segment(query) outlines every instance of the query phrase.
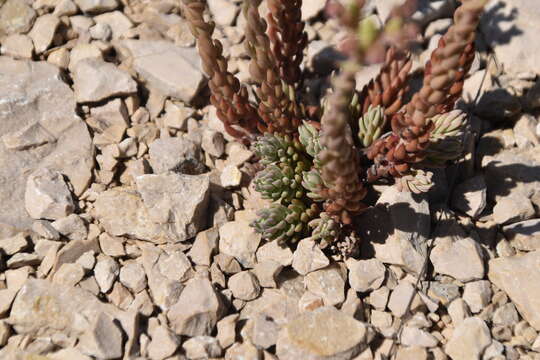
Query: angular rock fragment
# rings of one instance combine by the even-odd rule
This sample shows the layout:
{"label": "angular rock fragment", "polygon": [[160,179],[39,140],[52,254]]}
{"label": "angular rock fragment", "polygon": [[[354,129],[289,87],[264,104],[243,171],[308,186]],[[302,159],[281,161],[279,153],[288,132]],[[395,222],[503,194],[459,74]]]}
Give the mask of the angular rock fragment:
{"label": "angular rock fragment", "polygon": [[63,177],[59,172],[41,168],[30,175],[27,180],[25,195],[25,207],[30,216],[35,219],[45,219],[54,220],[68,216],[74,211],[75,205],[69,189]]}

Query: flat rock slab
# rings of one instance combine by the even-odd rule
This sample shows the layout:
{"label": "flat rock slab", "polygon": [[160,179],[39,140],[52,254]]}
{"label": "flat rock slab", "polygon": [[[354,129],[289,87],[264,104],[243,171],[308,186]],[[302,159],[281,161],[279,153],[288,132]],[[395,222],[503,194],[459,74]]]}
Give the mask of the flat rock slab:
{"label": "flat rock slab", "polygon": [[521,315],[538,331],[540,330],[540,250],[536,250],[525,255],[508,257],[503,257],[494,259],[489,262],[489,280],[499,288],[505,291],[516,306]]}
{"label": "flat rock slab", "polygon": [[125,57],[132,57],[132,67],[146,83],[150,89],[155,89],[163,95],[186,102],[190,102],[205,83],[205,79],[201,70],[200,59],[195,48],[182,48],[177,46],[170,42],[164,41],[124,40],[113,43]]}
{"label": "flat rock slab", "polygon": [[5,57],[0,57],[0,133],[0,204],[10,204],[0,207],[0,223],[5,223],[24,228],[30,227],[32,221],[26,212],[24,201],[25,185],[28,175],[38,168],[46,168],[57,171],[66,176],[73,187],[75,195],[80,195],[88,187],[92,174],[94,149],[87,127],[74,111],[76,105],[73,92],[67,84],[62,81],[59,69],[53,65],[43,62],[18,61]]}
{"label": "flat rock slab", "polygon": [[332,307],[323,307],[316,310],[300,315],[283,327],[279,334],[277,342],[277,355],[280,360],[332,360],[351,359],[366,347],[366,326],[352,317]]}

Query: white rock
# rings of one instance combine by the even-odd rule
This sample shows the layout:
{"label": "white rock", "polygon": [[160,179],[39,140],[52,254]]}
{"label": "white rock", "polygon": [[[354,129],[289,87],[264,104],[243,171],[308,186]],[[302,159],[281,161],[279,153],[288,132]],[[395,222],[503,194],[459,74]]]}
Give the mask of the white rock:
{"label": "white rock", "polygon": [[88,355],[104,359],[113,359],[121,357],[123,353],[122,344],[122,333],[110,316],[104,313],[99,313],[96,318],[90,319],[91,323],[89,328],[83,334],[79,339],[78,347],[80,348],[82,352]]}
{"label": "white rock", "polygon": [[538,331],[540,331],[540,314],[538,310],[540,306],[540,249],[520,256],[503,257],[494,259],[489,262],[489,271],[488,276],[490,281],[505,292],[516,306],[521,315]]}
{"label": "white rock", "polygon": [[0,321],[0,346],[5,346],[11,334],[11,329],[7,323],[5,321],[1,320]]}
{"label": "white rock", "polygon": [[58,17],[75,15],[77,13],[78,9],[77,5],[71,0],[60,0],[55,2],[57,2],[57,3],[53,12],[53,16],[54,15]]}
{"label": "white rock", "polygon": [[7,37],[3,40],[1,50],[1,54],[17,58],[22,58],[31,59],[34,49],[34,45],[31,38],[26,35],[14,34]]}
{"label": "white rock", "polygon": [[305,313],[287,323],[279,333],[276,351],[278,358],[282,360],[328,360],[351,359],[366,347],[367,330],[364,324],[332,307],[323,307],[313,311]]}
{"label": "white rock", "polygon": [[167,316],[176,334],[189,336],[206,335],[210,334],[214,328],[218,320],[222,315],[224,309],[220,298],[212,286],[209,280],[205,279],[193,279],[188,281],[177,303],[172,306]]}
{"label": "white rock", "polygon": [[200,147],[192,141],[182,138],[175,137],[158,139],[151,143],[149,147],[150,164],[155,174],[159,174],[171,171],[193,175],[204,173],[203,156]]}
{"label": "white rock", "polygon": [[80,282],[83,278],[85,274],[83,267],[79,264],[75,263],[66,263],[62,265],[54,275],[53,282],[64,285],[69,286],[74,286]]}
{"label": "white rock", "polygon": [[299,274],[306,275],[311,272],[324,268],[330,264],[329,260],[321,250],[316,242],[310,239],[304,239],[299,242],[293,255],[292,266]]}
{"label": "white rock", "polygon": [[112,38],[117,39],[121,37],[130,29],[134,26],[132,22],[123,12],[119,11],[115,11],[111,12],[108,12],[94,17],[96,24],[107,25],[111,30]]}
{"label": "white rock", "polygon": [[336,266],[331,266],[329,267],[311,272],[305,276],[304,281],[306,288],[314,294],[319,296],[323,299],[326,306],[329,306],[341,304],[345,299],[345,280],[340,268]]}
{"label": "white rock", "polygon": [[0,239],[0,249],[4,254],[9,256],[17,253],[23,250],[28,247],[27,234],[21,232],[13,236]]}
{"label": "white rock", "polygon": [[242,178],[242,172],[236,166],[232,165],[228,165],[223,168],[220,178],[221,185],[225,188],[233,188],[237,187],[241,184]]}
{"label": "white rock", "polygon": [[471,315],[467,303],[461,298],[457,298],[449,304],[448,309],[448,313],[452,319],[452,323],[456,326],[462,322],[463,320]]}
{"label": "white rock", "polygon": [[438,346],[438,342],[437,338],[425,331],[415,327],[408,326],[404,326],[401,333],[400,340],[402,345],[409,346],[417,346],[427,348]]}
{"label": "white rock", "polygon": [[[108,102],[104,105],[91,108],[90,117],[86,119],[87,124],[95,130],[93,142],[97,145],[112,144],[117,144],[121,142],[128,126],[129,116],[124,102],[120,99],[115,99]],[[102,149],[102,153],[104,153],[104,149]]]}
{"label": "white rock", "polygon": [[135,294],[145,289],[147,285],[146,275],[142,266],[137,262],[133,261],[123,265],[120,270],[119,275],[119,279],[121,283],[131,290]]}
{"label": "white rock", "polygon": [[413,298],[415,295],[416,291],[413,285],[406,281],[401,281],[393,290],[390,296],[388,303],[388,307],[396,317],[401,317],[406,314],[408,307],[412,302]]}
{"label": "white rock", "polygon": [[281,245],[274,241],[270,241],[265,244],[258,249],[256,254],[258,263],[259,262],[267,261],[271,260],[276,262],[280,264],[285,267],[291,265],[293,260],[293,254],[291,250],[288,246]]}
{"label": "white rock", "polygon": [[85,240],[88,234],[88,230],[84,221],[80,216],[75,214],[71,214],[66,217],[56,220],[50,224],[62,235],[66,237],[71,240]]}
{"label": "white rock", "polygon": [[453,242],[448,238],[441,239],[431,252],[430,258],[434,266],[435,271],[441,274],[449,275],[463,282],[482,279],[484,276],[484,265],[480,246],[471,238],[463,238]]}
{"label": "white rock", "polygon": [[77,102],[81,103],[101,101],[110,97],[128,95],[136,93],[137,89],[137,84],[128,73],[118,68],[113,64],[102,61],[103,60],[89,58],[77,62],[72,73],[74,84],[75,95]]}
{"label": "white rock", "polygon": [[534,207],[528,197],[519,193],[517,194],[512,194],[509,196],[501,198],[496,204],[493,209],[493,220],[499,225],[510,224],[527,220],[533,218],[535,215]]}
{"label": "white rock", "polygon": [[[540,29],[540,25],[535,20],[540,17],[540,8],[536,3],[532,7],[530,2],[526,0],[511,0],[509,1],[497,0],[488,3],[484,11],[485,16],[482,16],[480,26],[481,31],[486,34],[486,40],[489,46],[493,48],[495,55],[506,70],[513,73],[530,72],[540,73],[540,65],[536,60],[536,56],[529,56],[529,54],[537,54],[539,49],[537,46],[536,37]],[[496,19],[509,19],[506,21],[499,21]]]}
{"label": "white rock", "polygon": [[98,40],[107,41],[111,38],[112,34],[112,32],[111,28],[108,24],[101,22],[102,23],[98,23],[90,28],[90,34],[92,38]]}
{"label": "white rock", "polygon": [[507,303],[497,309],[493,314],[492,320],[495,325],[512,326],[518,323],[519,317],[515,305],[511,303]]}
{"label": "white rock", "polygon": [[204,78],[200,66],[200,61],[196,49],[192,48],[181,48],[169,42],[161,41],[125,40],[115,44],[125,55],[133,58],[132,66],[146,82],[148,87],[158,90],[163,95],[189,103],[195,96],[204,84]]}
{"label": "white rock", "polygon": [[151,332],[152,340],[148,347],[148,353],[149,357],[153,360],[162,360],[171,356],[172,356],[179,346],[180,344],[180,339],[170,331],[167,327],[163,326],[159,326]]}
{"label": "white rock", "polygon": [[60,20],[57,16],[50,14],[45,14],[38,17],[32,29],[28,35],[32,40],[34,44],[35,52],[38,54],[42,53],[49,48],[54,38],[56,32],[60,24]]}
{"label": "white rock", "polygon": [[222,349],[217,339],[213,337],[207,336],[196,336],[184,342],[182,345],[188,359],[194,360],[220,357],[222,353]]}
{"label": "white rock", "polygon": [[[0,204],[11,204],[0,208],[0,222],[16,225],[21,228],[30,227],[32,222],[25,209],[24,202],[25,187],[20,185],[25,183],[28,175],[40,167],[60,172],[66,176],[73,187],[73,192],[79,197],[89,184],[94,163],[93,146],[86,126],[75,112],[76,104],[70,87],[61,80],[60,70],[53,65],[43,62],[16,61],[7,57],[0,57],[0,96],[3,100],[0,104],[0,132],[4,141],[0,141],[0,162],[11,166],[0,166],[0,178],[4,179],[0,196]],[[13,151],[5,147],[6,138],[13,140],[12,144],[19,151]],[[24,162],[20,161],[21,157],[25,158]]]}
{"label": "white rock", "polygon": [[19,289],[11,289],[7,288],[9,289],[0,289],[0,317],[5,317],[8,313],[11,307],[12,303],[16,296]]}
{"label": "white rock", "polygon": [[225,142],[223,134],[214,130],[209,129],[205,129],[203,132],[201,145],[205,152],[211,155],[216,157],[220,157],[224,154],[225,148]]}
{"label": "white rock", "polygon": [[211,228],[211,229],[200,232],[197,234],[193,245],[187,254],[194,263],[198,265],[210,266],[212,257],[217,251],[218,247],[218,242],[219,234],[217,228]]}
{"label": "white rock", "polygon": [[237,6],[233,3],[226,0],[208,0],[208,6],[213,16],[214,21],[219,25],[224,26],[228,26],[232,25],[237,15],[239,10]]}
{"label": "white rock", "polygon": [[118,4],[117,0],[74,0],[75,2],[82,11],[86,13],[99,13],[113,10],[117,8]]}
{"label": "white rock", "polygon": [[238,220],[226,223],[220,227],[219,232],[220,236],[219,247],[219,252],[233,257],[245,267],[250,268],[254,267],[256,258],[255,253],[261,240],[261,236],[254,231],[247,221]]}
{"label": "white rock", "polygon": [[228,287],[232,292],[234,297],[238,299],[249,301],[255,299],[259,294],[261,289],[259,283],[257,279],[253,273],[249,271],[243,271],[231,276],[228,282]]}
{"label": "white rock", "polygon": [[5,35],[3,34],[25,33],[29,31],[34,23],[37,14],[35,10],[31,7],[29,3],[18,0],[9,0],[4,2],[2,7],[0,7],[0,34]]}
{"label": "white rock", "polygon": [[361,260],[357,261],[353,259],[349,259],[346,263],[349,270],[349,282],[351,287],[358,292],[366,292],[378,289],[382,284],[385,278],[386,270],[385,266],[377,259]]}
{"label": "white rock", "polygon": [[474,313],[478,313],[484,309],[489,303],[492,295],[491,286],[490,282],[486,280],[479,280],[481,281],[476,281],[465,284],[465,288],[463,294],[463,299],[468,305],[470,310]]}
{"label": "white rock", "polygon": [[484,351],[491,343],[492,339],[488,328],[484,321],[476,317],[472,317],[466,319],[455,328],[450,339],[445,347],[445,352],[454,360],[469,360],[479,359]]}
{"label": "white rock", "polygon": [[94,271],[95,277],[98,284],[102,293],[106,293],[111,289],[114,282],[119,273],[119,266],[117,262],[113,259],[107,256],[103,256],[99,258],[95,266]]}
{"label": "white rock", "polygon": [[485,208],[487,203],[486,200],[487,187],[483,176],[479,175],[466,180],[455,187],[452,199],[452,206],[456,209],[474,218],[477,218]]}
{"label": "white rock", "polygon": [[540,219],[533,219],[508,225],[503,227],[504,236],[511,241],[512,246],[520,250],[529,251],[540,249]]}
{"label": "white rock", "polygon": [[226,348],[233,344],[236,338],[236,324],[240,314],[232,314],[227,316],[220,320],[217,324],[217,338],[222,348]]}
{"label": "white rock", "polygon": [[74,211],[75,207],[70,191],[62,175],[58,172],[42,168],[37,170],[28,177],[26,186],[25,197],[25,207],[30,216],[35,219],[47,219],[54,220],[68,216]]}
{"label": "white rock", "polygon": [[253,271],[259,282],[262,287],[270,287],[274,288],[277,287],[276,279],[281,271],[284,267],[283,265],[275,261],[271,260],[264,260],[257,263],[254,268]]}

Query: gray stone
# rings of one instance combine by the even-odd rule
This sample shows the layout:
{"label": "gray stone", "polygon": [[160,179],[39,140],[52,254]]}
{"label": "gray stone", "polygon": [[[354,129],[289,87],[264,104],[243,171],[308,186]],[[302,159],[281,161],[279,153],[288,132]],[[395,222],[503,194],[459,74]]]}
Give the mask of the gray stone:
{"label": "gray stone", "polygon": [[175,353],[180,344],[180,339],[170,331],[167,327],[163,326],[159,326],[151,332],[152,340],[148,347],[148,353],[149,357],[153,360],[162,360],[171,356]]}
{"label": "gray stone", "polygon": [[495,325],[510,326],[517,324],[519,320],[519,316],[516,309],[515,305],[511,303],[507,303],[496,309],[493,315],[492,320]]}
{"label": "gray stone", "polygon": [[[535,56],[529,56],[529,54],[537,54],[539,49],[537,46],[536,37],[540,29],[540,25],[534,20],[540,18],[540,8],[536,3],[532,7],[530,2],[526,0],[511,0],[509,1],[497,0],[488,3],[484,11],[485,16],[482,16],[480,26],[481,31],[486,34],[485,39],[488,45],[493,48],[496,56],[501,65],[508,71],[512,73],[518,73],[529,72],[540,73],[540,66]],[[497,19],[510,19],[513,21],[500,21]]]}
{"label": "gray stone", "polygon": [[516,306],[521,315],[538,331],[540,331],[540,314],[538,310],[540,306],[540,268],[540,249],[523,255],[504,257],[494,259],[489,262],[489,271],[488,276],[490,281],[505,292]]}
{"label": "gray stone", "polygon": [[496,223],[501,225],[519,222],[531,219],[535,216],[535,210],[529,198],[520,193],[516,193],[506,197],[502,197],[496,204],[493,209],[493,219]]}
{"label": "gray stone", "polygon": [[478,218],[486,206],[486,196],[487,190],[483,175],[479,175],[466,180],[455,187],[452,199],[452,207],[474,218]]}
{"label": "gray stone", "polygon": [[146,83],[149,88],[157,90],[163,95],[189,103],[195,96],[204,84],[204,78],[200,66],[200,61],[196,49],[192,48],[182,48],[177,46],[172,43],[165,41],[123,40],[114,44],[126,57],[132,57],[132,66]]}
{"label": "gray stone", "polygon": [[60,235],[56,229],[52,226],[50,222],[42,220],[36,220],[32,225],[32,230],[37,233],[37,234],[43,238],[51,240],[58,240],[60,239]]}
{"label": "gray stone", "polygon": [[123,265],[120,270],[119,277],[120,282],[128,288],[134,293],[138,293],[146,288],[147,282],[146,275],[143,268],[139,263],[133,261]]}
{"label": "gray stone", "polygon": [[32,29],[28,34],[34,43],[35,53],[40,54],[47,50],[52,43],[57,30],[60,24],[60,19],[56,16],[52,14],[44,14],[36,19],[35,23]]}
{"label": "gray stone", "polygon": [[117,262],[113,259],[107,256],[100,256],[95,266],[94,271],[95,277],[98,284],[102,293],[107,293],[111,289],[114,282],[119,273],[119,266]]}
{"label": "gray stone", "polygon": [[75,2],[82,11],[86,13],[99,13],[113,10],[117,8],[118,4],[117,0],[74,0]]}
{"label": "gray stone", "polygon": [[[78,196],[82,194],[89,184],[94,163],[91,139],[86,126],[76,114],[73,93],[67,84],[62,82],[59,69],[53,65],[43,62],[16,61],[6,57],[0,57],[0,96],[3,100],[0,106],[0,133],[5,141],[0,141],[0,178],[4,179],[0,196],[0,203],[11,205],[7,207],[0,207],[0,222],[15,225],[21,228],[29,228],[32,222],[25,209],[24,202],[25,187],[19,185],[26,183],[27,176],[38,168],[45,168],[56,171],[65,175],[73,187],[73,192]],[[17,150],[8,147],[5,143],[6,137],[15,141]]]}
{"label": "gray stone", "polygon": [[35,219],[45,219],[54,220],[68,216],[74,211],[75,205],[72,198],[71,193],[63,177],[59,172],[41,168],[32,173],[27,179],[25,195],[25,207],[30,216]]}
{"label": "gray stone", "polygon": [[276,353],[280,360],[328,360],[351,359],[366,348],[367,330],[364,324],[332,307],[324,307],[305,313],[292,320],[283,327],[279,334]]}
{"label": "gray stone", "polygon": [[222,353],[222,349],[217,339],[213,337],[207,336],[196,336],[184,342],[182,345],[188,359],[194,360],[212,358],[216,358],[220,357]]}
{"label": "gray stone", "polygon": [[326,306],[331,306],[341,304],[345,299],[345,280],[340,268],[337,266],[332,266],[311,272],[305,276],[304,281],[305,285],[308,290],[322,298]]}
{"label": "gray stone", "polygon": [[61,218],[51,223],[52,226],[62,235],[71,240],[84,240],[87,238],[88,232],[87,226],[80,216],[75,214],[72,214],[66,217]]}
{"label": "gray stone", "polygon": [[445,347],[445,352],[454,360],[469,360],[479,359],[486,348],[490,345],[492,341],[489,329],[483,320],[476,317],[472,317],[466,319],[457,326],[454,330],[451,337]]}
{"label": "gray stone", "polygon": [[223,134],[217,131],[209,129],[205,129],[203,132],[201,145],[204,151],[209,154],[216,157],[220,157],[224,154],[225,148],[225,142]]}
{"label": "gray stone", "polygon": [[442,238],[433,249],[430,255],[435,271],[441,274],[448,275],[463,282],[482,279],[485,273],[481,247],[471,238],[463,238],[453,242],[448,238]]}
{"label": "gray stone", "polygon": [[31,29],[37,14],[35,10],[31,7],[29,3],[25,1],[15,0],[6,0],[0,8],[0,37],[7,34],[26,33]]}
{"label": "gray stone", "polygon": [[429,348],[437,346],[439,341],[432,335],[424,330],[415,327],[409,326],[404,326],[401,333],[400,337],[400,341],[402,345],[409,346],[417,346],[427,348]]}
{"label": "gray stone", "polygon": [[184,241],[194,237],[206,224],[206,212],[209,200],[209,177],[205,175],[194,176],[171,173],[157,175],[143,175],[136,178],[136,186],[142,198],[144,205],[148,210],[149,219],[162,228],[163,236],[170,242]]}
{"label": "gray stone", "polygon": [[219,234],[217,228],[211,228],[211,229],[200,232],[197,234],[193,245],[187,254],[194,263],[198,265],[210,266],[212,257],[218,250],[218,244]]}
{"label": "gray stone", "polygon": [[121,142],[127,128],[129,117],[127,109],[124,102],[120,99],[115,99],[103,105],[91,108],[91,117],[86,119],[87,124],[95,130],[93,142],[98,145],[113,144],[117,144]]}
{"label": "gray stone", "polygon": [[14,34],[7,37],[3,40],[1,50],[1,54],[17,58],[31,59],[34,51],[34,45],[31,38],[28,35]]}
{"label": "gray stone", "polygon": [[324,268],[330,264],[329,260],[320,248],[316,242],[310,239],[303,239],[298,244],[297,248],[294,253],[292,261],[292,266],[300,275],[306,275],[311,272]]}
{"label": "gray stone", "polygon": [[463,299],[467,304],[472,313],[478,313],[484,309],[490,302],[492,294],[490,281],[485,280],[479,280],[481,281],[476,281],[465,284],[465,288],[463,294]]}
{"label": "gray stone", "polygon": [[220,236],[219,247],[219,252],[234,257],[243,266],[249,268],[254,267],[256,258],[255,253],[261,240],[261,236],[254,231],[247,221],[238,220],[226,223],[220,227],[219,232]]}
{"label": "gray stone", "polygon": [[515,247],[520,250],[528,251],[540,249],[540,219],[533,219],[508,225],[503,227],[503,231],[506,238],[511,241],[511,244]]}
{"label": "gray stone", "polygon": [[200,147],[192,141],[182,138],[176,137],[158,139],[151,143],[149,147],[150,164],[155,174],[161,174],[170,171],[192,175],[204,173],[205,167],[203,163],[204,159]]}
{"label": "gray stone", "polygon": [[385,266],[377,259],[361,260],[357,261],[351,258],[346,263],[349,270],[349,282],[351,287],[358,292],[366,292],[378,289],[382,284],[385,278],[386,270]]}
{"label": "gray stone", "polygon": [[102,61],[103,60],[89,58],[78,61],[72,74],[74,83],[75,97],[78,103],[97,102],[109,98],[117,96],[123,96],[136,93],[137,89],[137,84],[128,73],[120,69],[113,64]]}
{"label": "gray stone", "polygon": [[107,25],[111,30],[113,40],[121,37],[129,31],[134,26],[132,22],[123,12],[119,11],[112,11],[94,17],[96,24]]}
{"label": "gray stone", "polygon": [[208,279],[196,279],[188,281],[177,303],[172,306],[167,316],[176,334],[189,336],[208,335],[212,332],[217,322],[222,315],[224,310],[221,300]]}
{"label": "gray stone", "polygon": [[238,273],[231,276],[228,282],[228,287],[232,292],[233,296],[238,299],[249,301],[255,299],[259,294],[261,289],[259,283],[257,279],[253,273],[249,271],[243,271]]}
{"label": "gray stone", "polygon": [[85,354],[102,359],[113,359],[121,357],[123,353],[122,344],[122,333],[121,331],[110,316],[102,312],[101,312],[95,317],[89,320],[91,321],[89,328],[83,333],[79,339],[78,347]]}

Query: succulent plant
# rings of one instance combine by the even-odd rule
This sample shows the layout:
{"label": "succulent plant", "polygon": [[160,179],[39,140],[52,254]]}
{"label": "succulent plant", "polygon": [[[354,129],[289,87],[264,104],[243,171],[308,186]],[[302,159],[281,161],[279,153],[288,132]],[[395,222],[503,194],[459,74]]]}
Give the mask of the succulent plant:
{"label": "succulent plant", "polygon": [[369,147],[374,141],[379,139],[383,132],[386,124],[386,117],[384,113],[384,109],[381,105],[375,106],[370,105],[366,113],[361,116],[359,120],[359,126],[358,137],[362,146],[365,147]]}
{"label": "succulent plant", "polygon": [[269,241],[276,241],[280,244],[286,242],[296,243],[301,239],[306,236],[306,232],[308,228],[307,224],[311,219],[317,215],[317,208],[314,204],[308,209],[301,201],[294,199],[289,206],[285,206],[275,203],[271,204],[270,207],[261,210],[258,214],[258,219],[252,222],[251,226],[265,239]]}
{"label": "succulent plant", "polygon": [[[466,116],[453,108],[462,91],[464,79],[474,59],[475,31],[486,0],[462,0],[454,15],[454,23],[442,37],[426,66],[421,89],[407,102],[408,79],[412,64],[408,50],[408,42],[415,37],[416,26],[409,20],[414,12],[413,0],[408,0],[392,10],[388,19],[382,27],[361,19],[363,0],[353,0],[344,5],[338,1],[330,1],[328,9],[346,29],[340,48],[348,57],[333,78],[333,89],[319,106],[307,101],[305,75],[301,66],[307,38],[301,15],[302,0],[267,0],[268,13],[261,16],[259,6],[262,0],[245,0],[243,11],[246,21],[245,42],[255,97],[251,101],[246,89],[228,69],[221,42],[212,39],[214,24],[203,16],[206,0],[182,0],[184,13],[196,38],[204,69],[209,78],[210,100],[229,133],[246,144],[251,144],[263,168],[254,178],[254,187],[264,198],[272,201],[271,205],[261,211],[252,225],[265,239],[293,243],[304,237],[311,237],[338,256],[350,256],[358,251],[360,241],[352,226],[354,216],[367,207],[364,201],[369,183],[384,177],[393,177],[399,190],[417,193],[428,191],[433,184],[428,166],[439,166],[460,156],[463,151],[463,139]],[[356,92],[356,74],[364,63],[382,62],[379,74],[360,90]]]}

